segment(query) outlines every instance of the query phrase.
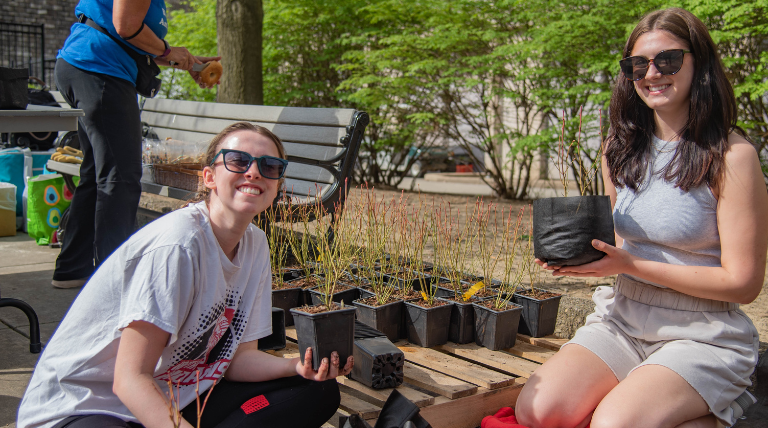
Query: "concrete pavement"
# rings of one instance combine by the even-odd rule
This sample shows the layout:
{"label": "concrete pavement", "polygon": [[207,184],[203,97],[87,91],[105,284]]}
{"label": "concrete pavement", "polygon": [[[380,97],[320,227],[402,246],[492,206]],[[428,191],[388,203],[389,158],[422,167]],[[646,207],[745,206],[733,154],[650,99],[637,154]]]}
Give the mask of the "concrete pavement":
{"label": "concrete pavement", "polygon": [[[0,237],[0,297],[25,300],[36,311],[40,325],[41,342],[45,345],[66,313],[71,303],[77,295],[79,290],[55,290],[50,283],[55,261],[59,250],[37,245],[27,234],[19,233],[16,237]],[[23,312],[16,308],[4,307],[0,309],[0,427],[15,426],[16,411],[27,385],[39,355],[29,353],[29,323]]]}

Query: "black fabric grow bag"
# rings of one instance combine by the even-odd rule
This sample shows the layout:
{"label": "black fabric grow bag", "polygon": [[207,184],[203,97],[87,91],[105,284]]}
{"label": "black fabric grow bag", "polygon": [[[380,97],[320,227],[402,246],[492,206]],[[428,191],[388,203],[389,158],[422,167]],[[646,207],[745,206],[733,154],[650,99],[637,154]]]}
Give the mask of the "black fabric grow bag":
{"label": "black fabric grow bag", "polygon": [[573,266],[585,264],[600,259],[606,254],[592,247],[591,240],[597,239],[615,246],[615,237],[610,198],[606,196],[578,196],[538,199],[533,202],[533,236],[535,257],[553,266]]}

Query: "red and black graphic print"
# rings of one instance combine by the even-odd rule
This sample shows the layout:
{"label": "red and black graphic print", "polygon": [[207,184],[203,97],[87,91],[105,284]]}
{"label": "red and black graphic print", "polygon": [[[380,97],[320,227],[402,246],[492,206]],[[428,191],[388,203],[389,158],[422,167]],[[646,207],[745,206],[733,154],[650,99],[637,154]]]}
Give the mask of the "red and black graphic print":
{"label": "red and black graphic print", "polygon": [[212,307],[206,312],[200,315],[195,332],[188,335],[172,355],[171,365],[167,371],[154,378],[165,381],[170,378],[175,386],[195,385],[198,381],[197,372],[199,372],[199,380],[216,380],[222,377],[231,360],[237,345],[242,337],[247,319],[243,313],[238,308],[240,301],[240,296],[234,296],[229,291],[226,300]]}

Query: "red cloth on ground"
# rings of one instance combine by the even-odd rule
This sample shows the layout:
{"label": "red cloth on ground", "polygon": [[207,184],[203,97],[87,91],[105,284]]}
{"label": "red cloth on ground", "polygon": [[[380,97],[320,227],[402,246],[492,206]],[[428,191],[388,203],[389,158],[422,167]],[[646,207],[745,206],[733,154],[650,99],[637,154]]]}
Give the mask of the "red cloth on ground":
{"label": "red cloth on ground", "polygon": [[483,417],[481,424],[481,428],[526,428],[518,423],[514,415],[514,409],[507,407],[502,407],[495,415]]}
{"label": "red cloth on ground", "polygon": [[[502,407],[495,415],[484,417],[481,423],[481,428],[527,428],[522,425],[518,424],[514,414],[515,414],[514,409],[507,407]],[[589,428],[588,424],[587,428]]]}

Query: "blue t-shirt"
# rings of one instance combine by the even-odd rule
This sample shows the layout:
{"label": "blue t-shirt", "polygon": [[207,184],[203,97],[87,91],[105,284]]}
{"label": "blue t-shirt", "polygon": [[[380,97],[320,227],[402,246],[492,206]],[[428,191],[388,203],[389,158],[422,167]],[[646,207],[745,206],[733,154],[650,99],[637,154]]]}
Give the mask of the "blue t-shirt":
{"label": "blue t-shirt", "polygon": [[[71,33],[65,42],[64,46],[59,52],[57,57],[82,70],[105,74],[123,79],[135,84],[137,72],[136,63],[125,51],[106,35],[84,24],[77,22],[71,28]],[[80,0],[75,10],[76,16],[85,15],[91,19],[114,36],[120,39],[113,25],[112,16],[113,0]],[[152,0],[143,22],[150,29],[160,38],[165,39],[168,29],[165,0]],[[126,42],[125,44],[142,54],[149,54]]]}

